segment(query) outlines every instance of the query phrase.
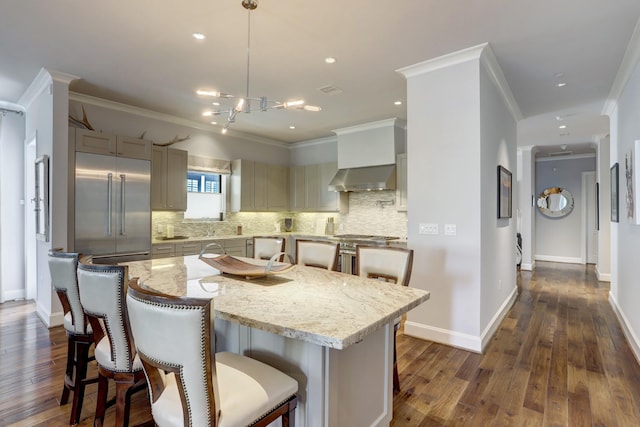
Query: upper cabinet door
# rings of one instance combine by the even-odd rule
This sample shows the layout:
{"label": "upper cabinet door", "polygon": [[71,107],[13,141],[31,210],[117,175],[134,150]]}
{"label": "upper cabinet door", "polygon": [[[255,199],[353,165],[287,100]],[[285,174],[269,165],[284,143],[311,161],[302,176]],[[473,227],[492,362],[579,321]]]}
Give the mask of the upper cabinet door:
{"label": "upper cabinet door", "polygon": [[256,211],[267,211],[267,172],[268,169],[266,164],[258,162],[255,162],[254,167],[254,207]]}
{"label": "upper cabinet door", "polygon": [[284,211],[288,209],[288,167],[279,165],[268,165],[267,170],[267,209],[270,211]]}
{"label": "upper cabinet door", "polygon": [[179,210],[183,211],[187,209],[187,180],[188,158],[188,151],[169,148],[167,150],[167,208],[171,210]]}
{"label": "upper cabinet door", "polygon": [[76,135],[75,142],[75,151],[115,156],[117,152],[116,136],[114,135],[83,129],[75,128]]}
{"label": "upper cabinet door", "polygon": [[134,138],[117,136],[117,156],[146,160],[151,160],[152,156],[152,142],[150,141]]}

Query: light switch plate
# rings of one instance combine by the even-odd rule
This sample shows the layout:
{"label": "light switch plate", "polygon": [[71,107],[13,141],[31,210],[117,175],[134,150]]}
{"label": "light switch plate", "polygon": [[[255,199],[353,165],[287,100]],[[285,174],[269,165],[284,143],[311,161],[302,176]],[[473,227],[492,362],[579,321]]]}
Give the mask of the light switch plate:
{"label": "light switch plate", "polygon": [[439,233],[438,224],[428,223],[420,223],[419,226],[419,234],[430,235],[438,235]]}
{"label": "light switch plate", "polygon": [[444,227],[444,234],[448,236],[455,236],[457,233],[456,224],[445,224]]}

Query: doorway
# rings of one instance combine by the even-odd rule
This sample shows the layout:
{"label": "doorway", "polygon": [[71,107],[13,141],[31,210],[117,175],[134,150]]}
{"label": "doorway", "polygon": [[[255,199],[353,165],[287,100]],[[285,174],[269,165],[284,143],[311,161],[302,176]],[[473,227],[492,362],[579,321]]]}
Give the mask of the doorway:
{"label": "doorway", "polygon": [[25,157],[24,171],[25,193],[25,236],[24,240],[25,244],[25,298],[35,300],[37,296],[37,283],[36,228],[35,203],[36,199],[35,188],[35,174],[34,167],[37,156],[37,136],[35,133],[25,144]]}
{"label": "doorway", "polygon": [[582,209],[583,213],[582,224],[584,224],[582,241],[583,257],[583,263],[590,264],[596,264],[598,257],[598,226],[597,209],[596,178],[596,171],[582,173],[582,186],[583,204]]}

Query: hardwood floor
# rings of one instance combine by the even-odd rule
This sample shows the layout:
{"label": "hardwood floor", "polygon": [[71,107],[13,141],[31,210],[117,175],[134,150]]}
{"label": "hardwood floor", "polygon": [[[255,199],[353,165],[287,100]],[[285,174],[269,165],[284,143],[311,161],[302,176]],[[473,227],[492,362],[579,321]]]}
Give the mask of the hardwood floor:
{"label": "hardwood floor", "polygon": [[401,335],[397,339],[401,391],[394,399],[394,426],[640,426],[640,367],[629,347],[608,300],[609,284],[596,281],[592,266],[537,262],[535,273],[519,272],[519,297],[482,355]]}
{"label": "hardwood floor", "polygon": [[[608,284],[596,282],[592,267],[538,262],[535,273],[521,272],[519,283],[520,293],[514,306],[505,319],[483,355],[409,337],[399,333],[398,338],[398,362],[402,391],[394,397],[394,426],[640,426],[640,368],[627,343],[608,301]],[[67,426],[70,405],[58,406],[66,358],[66,336],[61,326],[47,331],[35,314],[35,304],[28,302],[0,303],[0,426]],[[146,391],[133,397],[132,423],[144,422],[150,416]],[[92,426],[96,387],[94,383],[87,388],[80,426]],[[113,425],[114,407],[107,410],[106,425]]]}

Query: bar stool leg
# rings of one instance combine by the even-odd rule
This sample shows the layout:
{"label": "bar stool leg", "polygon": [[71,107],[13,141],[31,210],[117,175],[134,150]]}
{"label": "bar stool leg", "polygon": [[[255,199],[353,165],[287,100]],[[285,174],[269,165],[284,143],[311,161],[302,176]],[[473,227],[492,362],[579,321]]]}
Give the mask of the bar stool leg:
{"label": "bar stool leg", "polygon": [[70,393],[73,382],[72,380],[75,362],[76,354],[75,336],[68,334],[68,340],[67,359],[65,375],[62,394],[60,401],[60,405],[64,405],[68,403]]}
{"label": "bar stool leg", "polygon": [[87,380],[86,377],[89,358],[89,350],[92,342],[76,341],[76,365],[73,390],[74,392],[72,408],[70,419],[70,424],[78,424],[80,420],[81,416],[85,387],[87,383],[95,382],[95,380]]}

